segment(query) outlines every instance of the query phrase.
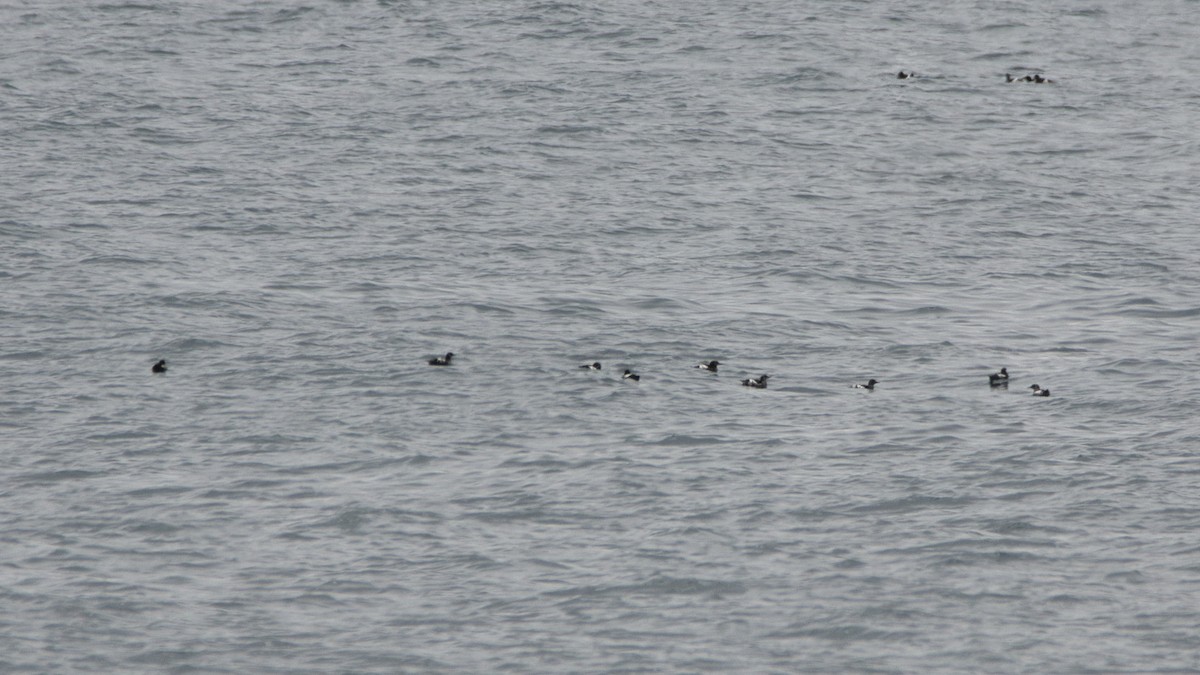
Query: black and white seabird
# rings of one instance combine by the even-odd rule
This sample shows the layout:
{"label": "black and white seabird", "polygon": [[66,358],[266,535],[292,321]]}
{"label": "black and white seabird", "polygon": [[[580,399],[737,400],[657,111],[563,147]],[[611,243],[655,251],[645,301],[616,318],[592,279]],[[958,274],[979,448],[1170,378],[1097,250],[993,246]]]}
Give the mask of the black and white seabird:
{"label": "black and white seabird", "polygon": [[580,369],[584,369],[595,370],[597,371],[602,369],[601,363],[599,361],[590,364],[586,364],[579,366]]}
{"label": "black and white seabird", "polygon": [[168,369],[165,360],[161,359],[152,366],[152,373],[166,373]]}
{"label": "black and white seabird", "polygon": [[711,372],[718,372],[719,361],[715,360],[705,363],[701,363],[695,366],[696,368],[703,369],[707,370]]}
{"label": "black and white seabird", "polygon": [[640,379],[640,375],[634,373],[627,368],[622,375],[622,379],[637,381],[641,380]]}
{"label": "black and white seabird", "polygon": [[853,388],[857,388],[869,390],[873,391],[878,381],[874,379],[870,379],[866,384],[857,384],[853,385]]}
{"label": "black and white seabird", "polygon": [[1030,387],[1033,396],[1050,397],[1050,389],[1043,389],[1037,384],[1032,384]]}
{"label": "black and white seabird", "polygon": [[434,366],[447,366],[451,364],[451,361],[454,355],[452,352],[447,352],[444,357],[435,357],[428,360],[428,364]]}
{"label": "black and white seabird", "polygon": [[767,382],[769,375],[764,373],[761,377],[756,379],[752,378],[746,379],[742,381],[742,385],[745,386],[755,388],[767,388]]}
{"label": "black and white seabird", "polygon": [[998,373],[990,374],[989,377],[989,383],[993,386],[1006,385],[1009,381],[1009,376],[1007,372],[1006,367],[1002,367]]}
{"label": "black and white seabird", "polygon": [[915,73],[907,73],[902,70],[897,74],[897,79],[904,79],[915,78]]}

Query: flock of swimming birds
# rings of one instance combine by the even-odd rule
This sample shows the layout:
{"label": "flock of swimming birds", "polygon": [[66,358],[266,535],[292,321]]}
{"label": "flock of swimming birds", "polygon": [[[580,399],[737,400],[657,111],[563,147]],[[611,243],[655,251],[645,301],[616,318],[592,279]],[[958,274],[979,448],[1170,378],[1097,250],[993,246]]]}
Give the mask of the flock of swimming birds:
{"label": "flock of swimming birds", "polygon": [[[1005,73],[1005,82],[1053,83],[1054,81],[1037,74],[1016,78],[1009,73]],[[1001,368],[1000,372],[989,375],[989,381],[992,387],[1007,387],[1009,378],[1006,368]],[[758,378],[750,378],[742,380],[742,385],[754,388],[766,388],[769,375],[764,374]],[[450,366],[454,355],[451,351],[442,356],[428,359],[429,366]],[[717,360],[700,363],[695,367],[716,373],[719,365]],[[1030,388],[1034,396],[1048,397],[1051,390],[1042,388],[1037,384],[1032,384]],[[160,359],[152,367],[152,372],[158,374],[167,373],[166,360]],[[866,384],[854,384],[852,387],[873,391],[878,381],[871,378]],[[917,73],[900,70],[897,75],[897,79],[914,79],[918,77]],[[641,376],[626,369],[621,377],[626,380],[639,381]],[[589,364],[583,364],[580,368],[599,371],[602,367],[600,361]]]}
{"label": "flock of swimming birds", "polygon": [[[1026,75],[1022,77],[1015,78],[1009,73],[1005,73],[1006,83],[1020,82],[1043,83],[1052,83],[1055,81],[1044,77],[1040,74]],[[906,72],[902,70],[897,74],[897,79],[914,79],[918,77],[915,72]]]}
{"label": "flock of swimming birds", "polygon": [[[1006,367],[1002,367],[998,373],[989,374],[989,384],[993,387],[1002,387],[1007,388],[1009,381],[1009,375]],[[769,374],[764,374],[757,378],[748,378],[741,381],[741,385],[752,388],[765,389],[768,385]],[[448,352],[443,356],[437,356],[428,359],[427,363],[431,366],[450,366],[455,355],[453,352]],[[720,363],[717,359],[696,364],[694,367],[708,372],[717,373]],[[152,373],[159,374],[166,373],[168,369],[165,359],[159,359],[152,367]],[[855,383],[852,388],[874,391],[878,380],[870,379],[865,383]],[[1041,388],[1038,384],[1031,384],[1032,396],[1050,397],[1050,390]],[[596,361],[591,363],[580,365],[579,368],[593,371],[602,371],[602,362]],[[622,380],[640,381],[641,376],[626,368],[622,375]]]}
{"label": "flock of swimming birds", "polygon": [[[1016,78],[1009,73],[1005,73],[1006,82],[1054,83],[1054,81],[1037,74]],[[1007,386],[1009,378],[1006,368],[1001,368],[1000,372],[989,375],[989,382],[993,387]],[[754,388],[766,388],[769,375],[765,373],[758,378],[742,379],[742,385]],[[451,351],[442,356],[428,359],[429,366],[450,366],[454,355]],[[716,373],[719,365],[717,360],[700,363],[695,367]],[[158,374],[167,373],[166,360],[160,359],[152,367],[152,372]],[[1037,383],[1030,386],[1034,396],[1050,396],[1050,390],[1041,388]],[[873,391],[878,381],[871,378],[866,384],[854,384],[852,387]],[[621,378],[626,380],[639,381],[641,376],[626,368]],[[917,73],[900,70],[896,79],[914,79],[918,77]],[[580,368],[599,371],[602,367],[600,361],[589,364],[583,364]]]}

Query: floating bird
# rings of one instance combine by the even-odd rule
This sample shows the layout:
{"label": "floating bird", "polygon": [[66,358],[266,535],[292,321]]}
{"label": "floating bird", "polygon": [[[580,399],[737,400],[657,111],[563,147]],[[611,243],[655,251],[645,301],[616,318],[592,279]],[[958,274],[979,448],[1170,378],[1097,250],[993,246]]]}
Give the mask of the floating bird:
{"label": "floating bird", "polygon": [[700,363],[694,367],[707,370],[711,372],[717,372],[719,364],[719,361],[713,360],[707,363]]}
{"label": "floating bird", "polygon": [[853,385],[853,388],[857,388],[869,390],[874,390],[875,386],[878,382],[874,379],[870,379],[866,384],[857,384]]}
{"label": "floating bird", "polygon": [[998,373],[990,374],[989,377],[989,382],[991,386],[1007,385],[1009,380],[1009,376],[1007,372],[1006,367],[1002,367]]}
{"label": "floating bird", "polygon": [[152,366],[152,372],[160,374],[162,373],[166,373],[168,369],[165,360],[161,359]]}
{"label": "floating bird", "polygon": [[622,375],[622,379],[637,381],[641,380],[640,379],[640,375],[634,373],[627,368]]}
{"label": "floating bird", "polygon": [[761,377],[756,379],[752,378],[746,379],[742,381],[742,385],[745,386],[755,388],[767,388],[767,382],[769,375],[764,373]]}
{"label": "floating bird", "polygon": [[1037,384],[1032,384],[1030,387],[1033,396],[1050,397],[1050,389],[1043,389]]}
{"label": "floating bird", "polygon": [[902,79],[916,78],[915,73],[907,73],[902,70],[897,75],[897,79]]}
{"label": "floating bird", "polygon": [[595,370],[597,371],[602,369],[601,363],[597,361],[591,364],[586,364],[579,366],[580,369],[584,369]]}
{"label": "floating bird", "polygon": [[454,355],[452,352],[447,352],[444,357],[435,357],[428,360],[428,364],[434,366],[447,366],[451,364],[451,361]]}

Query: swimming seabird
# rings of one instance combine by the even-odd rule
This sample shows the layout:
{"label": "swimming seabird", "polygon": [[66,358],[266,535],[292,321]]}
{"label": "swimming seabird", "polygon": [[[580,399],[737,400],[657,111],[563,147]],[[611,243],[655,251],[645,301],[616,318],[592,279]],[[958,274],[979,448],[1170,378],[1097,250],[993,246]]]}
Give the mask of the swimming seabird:
{"label": "swimming seabird", "polygon": [[756,379],[752,378],[746,379],[742,381],[742,385],[745,386],[755,388],[767,388],[767,382],[769,375],[764,373],[761,377]]}

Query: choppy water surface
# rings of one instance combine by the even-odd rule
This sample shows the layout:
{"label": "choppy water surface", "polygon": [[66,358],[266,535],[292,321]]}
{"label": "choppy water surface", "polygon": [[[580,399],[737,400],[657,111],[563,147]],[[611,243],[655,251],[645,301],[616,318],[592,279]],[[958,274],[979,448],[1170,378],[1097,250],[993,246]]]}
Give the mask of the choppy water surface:
{"label": "choppy water surface", "polygon": [[[22,1],[0,5],[0,465],[0,672],[1190,672],[1200,668],[1199,426],[1200,278],[1197,5],[1193,2],[599,2],[192,2],[111,4]],[[1005,75],[1045,74],[1054,84],[1004,83]],[[1007,366],[1010,387],[990,389],[986,375]],[[771,374],[768,390],[742,388],[741,378]],[[424,364],[446,350],[458,355],[448,369]],[[716,375],[692,366],[720,359]],[[876,392],[850,389],[874,377]]]}

